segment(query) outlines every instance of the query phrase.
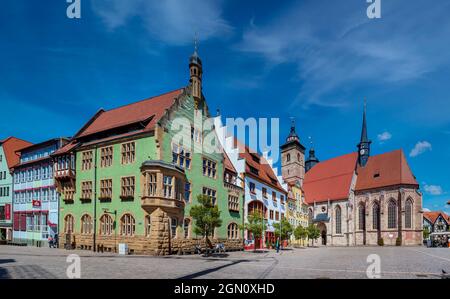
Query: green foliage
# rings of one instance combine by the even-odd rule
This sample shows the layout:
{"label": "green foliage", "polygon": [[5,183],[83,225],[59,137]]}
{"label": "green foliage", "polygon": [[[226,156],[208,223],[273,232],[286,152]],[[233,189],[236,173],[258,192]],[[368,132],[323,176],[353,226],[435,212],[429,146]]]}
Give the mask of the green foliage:
{"label": "green foliage", "polygon": [[246,223],[240,228],[242,229],[250,231],[253,235],[254,238],[262,238],[263,235],[267,228],[267,223],[264,219],[262,215],[256,211],[253,211],[252,213],[248,215],[247,219],[247,223]]}
{"label": "green foliage", "polygon": [[308,233],[307,229],[300,225],[299,226],[298,225],[294,231],[294,235],[296,240],[303,240],[307,238],[308,237]]}
{"label": "green foliage", "polygon": [[190,215],[193,219],[195,224],[194,231],[195,234],[200,235],[208,239],[208,237],[213,235],[214,229],[222,225],[222,221],[220,217],[220,212],[217,205],[213,205],[211,197],[204,195],[200,195],[197,197],[199,204],[191,207],[190,211]]}
{"label": "green foliage", "polygon": [[320,237],[320,231],[315,224],[310,224],[307,229],[308,239],[309,237],[310,241],[311,239],[314,246],[314,241]]}
{"label": "green foliage", "polygon": [[379,246],[384,246],[384,239],[383,238],[379,238],[377,243],[378,243]]}
{"label": "green foliage", "polygon": [[430,235],[430,232],[428,227],[425,227],[423,230],[423,239],[428,239]]}
{"label": "green foliage", "polygon": [[286,218],[282,218],[281,222],[280,223],[275,223],[273,224],[275,231],[275,237],[277,238],[281,236],[280,240],[284,240],[288,239],[289,234],[292,233],[293,229],[291,225]]}

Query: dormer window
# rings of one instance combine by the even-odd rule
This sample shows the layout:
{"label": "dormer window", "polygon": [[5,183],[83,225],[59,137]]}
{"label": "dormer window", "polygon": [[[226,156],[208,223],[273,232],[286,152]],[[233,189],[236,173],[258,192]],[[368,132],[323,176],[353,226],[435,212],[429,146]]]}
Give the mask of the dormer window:
{"label": "dormer window", "polygon": [[259,175],[259,171],[255,168],[250,166],[249,169],[250,167],[250,172],[256,175]]}

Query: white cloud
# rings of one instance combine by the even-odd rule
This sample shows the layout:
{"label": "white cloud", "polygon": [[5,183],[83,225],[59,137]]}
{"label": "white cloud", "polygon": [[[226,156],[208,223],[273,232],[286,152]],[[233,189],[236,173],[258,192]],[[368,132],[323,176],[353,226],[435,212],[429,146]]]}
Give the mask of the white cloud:
{"label": "white cloud", "polygon": [[423,208],[423,211],[426,212],[430,212],[431,210],[427,208]]}
{"label": "white cloud", "polygon": [[[256,17],[244,32],[242,40],[237,46],[238,50],[255,54],[265,59],[267,63],[274,66],[284,63],[295,64],[298,70],[296,79],[302,82],[295,104],[306,108],[311,104],[329,107],[340,107],[350,104],[351,88],[361,83],[373,85],[399,83],[418,79],[444,65],[450,64],[450,55],[443,55],[442,48],[447,48],[450,31],[450,20],[444,7],[449,7],[449,2],[442,0],[437,0],[438,4],[432,6],[426,1],[409,1],[407,6],[401,1],[391,1],[383,2],[383,18],[379,21],[369,20],[365,13],[365,7],[360,0],[347,0],[344,6],[340,1],[302,1],[284,8],[277,16],[260,25]],[[335,91],[341,92],[344,99],[326,96]],[[436,21],[441,25],[436,28]]]}
{"label": "white cloud", "polygon": [[198,32],[200,41],[229,34],[233,29],[222,16],[222,10],[221,5],[222,1],[218,0],[166,0],[162,1],[158,0],[92,0],[92,8],[102,19],[104,23],[109,30],[114,30],[124,25],[133,18],[137,18],[145,27],[152,36],[166,43],[177,45],[192,43],[196,32]]}
{"label": "white cloud", "polygon": [[387,141],[391,139],[392,138],[392,134],[386,131],[382,133],[377,135],[378,141],[379,141],[381,145],[382,144]]}
{"label": "white cloud", "polygon": [[425,185],[424,188],[425,192],[431,195],[442,195],[443,193],[442,187],[437,185]]}
{"label": "white cloud", "polygon": [[432,150],[432,146],[429,142],[425,141],[419,141],[411,151],[409,155],[411,157],[415,157],[427,151],[431,151]]}

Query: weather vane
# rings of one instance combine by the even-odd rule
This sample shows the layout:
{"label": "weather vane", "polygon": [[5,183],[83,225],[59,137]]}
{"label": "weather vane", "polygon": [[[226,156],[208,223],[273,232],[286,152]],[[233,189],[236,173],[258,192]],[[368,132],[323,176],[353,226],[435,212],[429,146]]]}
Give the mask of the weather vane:
{"label": "weather vane", "polygon": [[196,30],[194,38],[194,44],[195,52],[199,51],[198,50],[198,44],[199,42],[198,37],[198,33]]}
{"label": "weather vane", "polygon": [[295,117],[290,117],[291,121],[291,127],[295,127]]}

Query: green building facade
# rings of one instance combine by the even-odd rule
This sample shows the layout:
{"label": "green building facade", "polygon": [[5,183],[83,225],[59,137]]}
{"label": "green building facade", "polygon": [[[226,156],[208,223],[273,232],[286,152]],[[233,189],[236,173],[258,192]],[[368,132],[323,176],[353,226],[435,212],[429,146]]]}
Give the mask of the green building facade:
{"label": "green building facade", "polygon": [[215,131],[208,124],[209,113],[205,99],[201,92],[201,81],[202,69],[200,60],[195,52],[190,61],[190,82],[189,86],[159,96],[107,111],[100,110],[72,139],[70,143],[53,155],[58,190],[61,194],[60,213],[60,245],[95,250],[116,251],[119,243],[126,243],[130,252],[147,253],[156,255],[186,252],[191,252],[196,245],[203,244],[202,237],[194,235],[194,224],[190,216],[190,208],[198,203],[197,196],[203,194],[211,196],[221,212],[222,226],[216,229],[213,238],[214,242],[226,243],[226,249],[242,249],[242,234],[239,229],[243,215],[243,189],[237,182],[238,175],[231,165],[225,162],[226,156],[214,142]]}

